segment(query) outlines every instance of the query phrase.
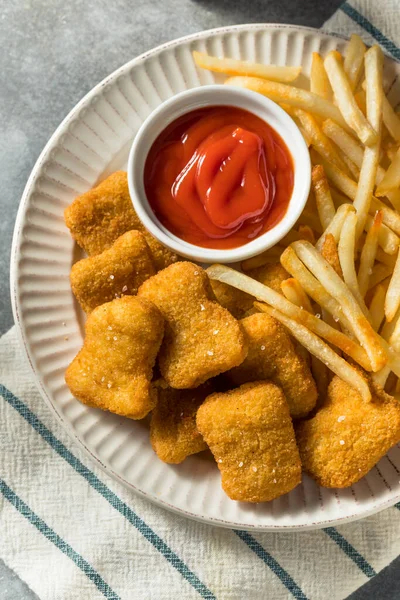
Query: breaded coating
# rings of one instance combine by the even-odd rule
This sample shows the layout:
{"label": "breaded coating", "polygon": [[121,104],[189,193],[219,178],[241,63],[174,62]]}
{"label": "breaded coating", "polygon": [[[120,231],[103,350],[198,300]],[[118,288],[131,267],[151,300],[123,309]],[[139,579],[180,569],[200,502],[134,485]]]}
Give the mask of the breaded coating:
{"label": "breaded coating", "polygon": [[342,269],[340,263],[338,252],[338,247],[335,239],[332,234],[327,234],[324,240],[321,251],[322,255],[325,259],[332,267],[339,276],[343,279],[343,274]]}
{"label": "breaded coating", "polygon": [[164,316],[166,323],[164,340],[159,355],[159,365],[162,376],[171,387],[180,389],[196,387],[207,380],[240,364],[247,355],[247,346],[242,328],[230,313],[216,302],[211,300],[213,294],[207,274],[201,267],[189,262],[177,262],[146,281],[139,289],[138,296],[146,298],[155,304]]}
{"label": "breaded coating", "polygon": [[380,389],[374,388],[372,402],[365,402],[356,390],[335,376],[328,387],[327,398],[324,405],[313,418],[297,424],[296,431],[298,446],[305,471],[323,487],[334,488],[342,488],[350,486],[365,476],[390,448],[400,441],[400,403]]}
{"label": "breaded coating", "polygon": [[207,446],[196,426],[196,414],[199,407],[208,395],[214,391],[211,382],[207,382],[194,390],[178,390],[168,387],[158,387],[158,401],[151,415],[150,438],[153,449],[161,460],[167,463],[176,464],[180,463],[188,456],[205,450]]}
{"label": "breaded coating", "polygon": [[264,381],[246,384],[237,389],[224,393],[210,395],[197,411],[197,426],[211,450],[221,472],[223,489],[232,500],[248,502],[259,502],[270,501],[290,491],[301,482],[301,465],[288,406],[281,389],[271,382]]}
{"label": "breaded coating", "polygon": [[137,230],[143,233],[149,246],[156,270],[162,269],[178,260],[177,255],[168,250],[145,229],[133,208],[129,192],[126,172],[120,171],[114,173],[93,189],[79,196],[65,209],[64,216],[66,224],[75,240],[90,256],[99,254],[110,247],[118,237],[130,230]]}
{"label": "breaded coating", "polygon": [[147,243],[143,235],[138,231],[132,230],[119,237],[110,248],[100,254],[82,260],[76,263],[72,268],[70,276],[72,290],[83,310],[88,313],[98,306],[124,295],[136,295],[141,284],[150,277],[155,274],[155,270]]}
{"label": "breaded coating", "polygon": [[215,296],[219,304],[225,308],[237,319],[242,318],[248,310],[252,308],[254,302],[254,298],[248,294],[225,283],[215,280],[210,280],[210,283]]}
{"label": "breaded coating", "polygon": [[261,283],[270,287],[279,293],[282,293],[281,286],[282,281],[290,278],[290,274],[284,269],[280,263],[275,263],[271,264],[267,264],[263,266],[250,270],[246,274],[255,279]]}
{"label": "breaded coating", "polygon": [[270,379],[282,388],[289,406],[291,416],[295,418],[304,417],[314,408],[317,398],[317,389],[309,368],[303,357],[297,353],[289,335],[283,326],[275,319],[264,313],[257,313],[240,321],[246,335],[249,347],[247,357],[241,365],[231,370],[228,374],[232,382],[238,385],[248,382],[266,379]]}
{"label": "breaded coating", "polygon": [[156,404],[157,392],[151,385],[152,371],[162,339],[164,328],[163,317],[156,307],[146,300],[131,296],[126,296],[98,307],[88,316],[85,329],[86,335],[83,347],[67,369],[65,376],[66,383],[74,396],[84,404],[112,412],[133,419],[140,419],[146,416]]}

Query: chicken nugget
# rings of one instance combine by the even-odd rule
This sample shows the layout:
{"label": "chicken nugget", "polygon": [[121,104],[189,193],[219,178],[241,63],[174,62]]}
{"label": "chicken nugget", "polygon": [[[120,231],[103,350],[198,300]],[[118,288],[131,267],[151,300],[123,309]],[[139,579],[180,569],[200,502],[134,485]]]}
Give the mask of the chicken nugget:
{"label": "chicken nugget", "polygon": [[296,425],[296,436],[304,470],[323,487],[334,488],[344,488],[350,486],[366,475],[381,458],[387,453],[390,448],[400,441],[400,403],[380,389],[372,388],[372,401],[366,403],[354,388],[335,376],[330,383],[325,404],[314,417]]}
{"label": "chicken nugget", "polygon": [[180,463],[188,456],[205,450],[207,446],[197,429],[196,422],[196,414],[199,407],[208,395],[213,392],[213,386],[209,381],[194,390],[178,390],[165,386],[158,387],[158,402],[151,415],[150,438],[153,449],[161,460],[167,463],[176,464]]}
{"label": "chicken nugget", "polygon": [[145,229],[133,208],[129,192],[126,172],[118,171],[111,175],[97,186],[89,191],[79,196],[65,209],[64,216],[66,224],[76,242],[86,251],[89,256],[100,254],[114,243],[118,237],[130,230],[137,230],[143,233],[149,246],[156,270],[164,268],[178,259],[177,255],[168,250]]}
{"label": "chicken nugget", "polygon": [[231,370],[228,374],[232,382],[238,385],[248,382],[266,379],[270,379],[282,388],[289,406],[291,416],[295,418],[304,417],[314,408],[317,398],[317,388],[308,366],[304,359],[297,353],[289,335],[283,326],[275,319],[264,313],[258,313],[240,320],[248,341],[248,355],[241,365]]}
{"label": "chicken nugget", "polygon": [[262,502],[272,500],[290,491],[301,482],[301,465],[288,405],[281,389],[271,382],[263,381],[245,384],[239,388],[225,393],[211,394],[200,407],[197,413],[197,426],[213,454],[221,473],[223,489],[232,500],[251,502]]}
{"label": "chicken nugget", "polygon": [[164,327],[163,318],[158,309],[147,300],[131,296],[126,296],[95,308],[88,318],[85,327],[86,336],[83,347],[67,369],[65,376],[66,383],[74,396],[84,404],[112,412],[133,419],[140,419],[146,416],[156,404],[157,392],[151,385],[152,371],[163,336]]}
{"label": "chicken nugget", "polygon": [[177,262],[147,280],[139,289],[138,296],[147,298],[157,306],[166,320],[165,335],[159,355],[159,365],[162,376],[171,387],[180,389],[196,387],[207,380],[240,364],[248,353],[244,334],[240,325],[228,311],[212,300],[213,294],[207,274],[201,267],[189,262]]}
{"label": "chicken nugget", "polygon": [[290,274],[284,269],[280,263],[275,263],[271,264],[268,264],[251,270],[245,273],[255,279],[261,283],[270,287],[276,291],[281,294],[282,292],[281,287],[281,283],[286,279],[290,278]]}
{"label": "chicken nugget", "polygon": [[225,308],[237,319],[242,318],[246,312],[252,308],[254,302],[254,298],[248,294],[223,282],[215,280],[209,280],[214,294],[219,304]]}
{"label": "chicken nugget", "polygon": [[72,290],[83,310],[88,313],[98,306],[124,295],[136,295],[141,284],[150,277],[156,273],[145,238],[139,231],[132,230],[119,237],[110,248],[100,254],[78,261],[72,268],[70,276]]}

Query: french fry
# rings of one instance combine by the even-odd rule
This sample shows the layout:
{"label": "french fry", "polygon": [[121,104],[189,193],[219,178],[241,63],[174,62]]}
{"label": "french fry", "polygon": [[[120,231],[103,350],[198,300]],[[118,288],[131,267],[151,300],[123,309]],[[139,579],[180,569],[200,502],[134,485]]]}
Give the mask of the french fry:
{"label": "french fry", "polygon": [[[334,329],[318,318],[290,302],[282,295],[270,288],[244,274],[223,265],[213,265],[206,270],[209,277],[225,283],[243,291],[272,306],[291,319],[293,319],[336,346],[365,368],[371,366],[366,351],[358,344],[342,333]],[[255,307],[262,310],[261,305]]]}
{"label": "french fry", "polygon": [[335,215],[336,211],[330,192],[329,186],[323,167],[320,165],[315,165],[312,170],[312,182],[315,195],[318,213],[323,230],[327,229]]}
{"label": "french fry", "polygon": [[345,155],[343,155],[342,158],[345,164],[346,164],[347,170],[353,176],[355,180],[358,180],[360,175],[360,169]]}
{"label": "french fry", "polygon": [[359,269],[358,274],[358,284],[361,295],[364,298],[369,287],[369,283],[377,253],[380,229],[382,225],[382,214],[379,210],[374,217],[373,224],[367,235],[361,252]]}
{"label": "french fry", "polygon": [[358,371],[331,349],[331,347],[300,323],[286,316],[277,310],[268,306],[256,303],[258,307],[271,316],[282,323],[290,332],[311,354],[317,358],[341,379],[357,390],[365,401],[371,401],[371,394],[368,384]]}
{"label": "french fry", "polygon": [[394,140],[400,142],[400,119],[394,110],[386,96],[384,94],[383,101],[383,105],[382,109],[383,113],[383,121],[387,129]]}
{"label": "french fry", "polygon": [[268,97],[278,103],[284,103],[301,108],[324,119],[330,118],[346,129],[349,129],[339,110],[334,104],[316,94],[296,87],[259,78],[253,77],[242,77],[238,76],[227,79],[224,84],[241,87],[258,92]]}
{"label": "french fry", "polygon": [[316,384],[318,395],[317,407],[322,406],[326,396],[329,383],[329,374],[328,367],[319,359],[315,356],[311,354],[311,372],[314,380]]}
{"label": "french fry", "polygon": [[286,66],[268,65],[229,58],[220,58],[196,51],[192,51],[193,58],[197,66],[214,72],[223,73],[229,75],[241,75],[259,77],[274,81],[289,83],[295,80],[301,72],[301,66]]}
{"label": "french fry", "polygon": [[318,95],[327,100],[332,100],[332,90],[325,69],[322,57],[317,52],[313,52],[312,56],[312,60],[310,76],[310,91]]}
{"label": "french fry", "polygon": [[381,369],[387,362],[387,355],[376,333],[362,311],[359,305],[347,286],[313,246],[307,242],[303,241],[293,242],[292,247],[300,259],[321,283],[326,290],[340,305],[351,326],[354,333],[362,346],[366,351],[371,362],[372,370],[375,372]]}
{"label": "french fry", "polygon": [[400,306],[400,254],[399,252],[397,259],[391,279],[388,287],[386,296],[385,301],[385,314],[386,318],[389,323],[393,320]]}
{"label": "french fry", "polygon": [[[283,250],[281,246],[275,246],[268,249],[260,254],[245,260],[241,263],[241,267],[244,271],[248,271],[268,264],[275,263],[280,261],[280,257]],[[298,239],[302,239],[300,236]]]}
{"label": "french fry", "polygon": [[392,268],[389,266],[382,263],[376,263],[372,271],[369,282],[368,286],[368,290],[373,289],[375,286],[383,281],[392,274]]}
{"label": "french fry", "polygon": [[297,280],[293,278],[285,279],[281,284],[281,288],[284,295],[289,301],[298,306],[311,313],[314,313],[309,299],[307,295]]}
{"label": "french fry", "polygon": [[397,255],[390,255],[385,252],[380,248],[377,249],[376,260],[380,262],[381,262],[390,266],[391,266],[393,270],[395,265]]}
{"label": "french fry", "polygon": [[369,212],[380,156],[380,139],[382,115],[383,89],[382,85],[383,61],[383,53],[379,46],[375,45],[370,48],[365,54],[366,95],[367,109],[367,117],[371,126],[377,134],[377,138],[373,143],[366,146],[364,152],[356,195],[354,199],[354,206],[357,212],[357,227],[356,234],[358,239],[364,229],[367,216]]}
{"label": "french fry", "polygon": [[366,114],[366,95],[364,89],[362,89],[357,92],[354,95],[357,104],[365,116]]}
{"label": "french fry", "polygon": [[297,239],[301,239],[308,240],[310,243],[315,244],[315,236],[313,231],[310,226],[304,225],[300,225],[298,229],[298,233],[300,237]]}
{"label": "french fry", "polygon": [[343,226],[344,222],[346,218],[350,212],[354,212],[354,207],[350,204],[345,203],[341,205],[337,210],[335,215],[323,234],[318,240],[316,244],[316,248],[321,251],[326,237],[328,234],[332,234],[336,242],[338,242],[340,237],[340,232]]}
{"label": "french fry", "polygon": [[371,323],[375,331],[379,331],[379,329],[384,319],[384,305],[386,293],[386,286],[383,284],[378,284],[376,287],[370,303],[369,310],[371,319]]}
{"label": "french fry", "polygon": [[[332,267],[339,276],[343,279],[343,273],[340,262],[338,251],[338,247],[335,239],[332,234],[327,234],[325,237],[323,245],[322,244],[321,254],[324,258]],[[356,214],[354,213],[349,213],[348,217]]]}
{"label": "french fry", "polygon": [[346,284],[358,303],[365,316],[370,319],[369,313],[359,288],[355,267],[355,249],[356,237],[357,217],[357,213],[350,213],[347,217],[343,225],[339,241],[338,250],[339,258],[345,284]]}
{"label": "french fry", "polygon": [[301,225],[309,226],[312,230],[319,234],[321,234],[323,231],[318,215],[316,214],[306,207],[301,214],[296,224]]}
{"label": "french fry", "polygon": [[358,106],[355,99],[348,79],[343,67],[341,55],[335,51],[329,52],[324,61],[324,65],[340,111],[349,127],[353,129],[361,141],[367,145],[372,145],[378,140],[378,134],[370,124]]}
{"label": "french fry", "polygon": [[366,47],[361,38],[356,34],[352,34],[346,50],[344,62],[344,69],[348,77],[351,89],[354,91],[359,83],[363,67],[364,57]]}
{"label": "french fry", "polygon": [[296,117],[297,117],[302,127],[305,131],[310,140],[310,144],[327,160],[332,163],[345,172],[348,172],[347,166],[327,136],[324,134],[315,118],[310,113],[298,108],[292,108],[290,112]]}
{"label": "french fry", "polygon": [[[395,255],[398,251],[400,241],[398,236],[390,229],[386,225],[382,224],[380,229],[379,236],[379,244],[384,252],[388,255]],[[366,221],[366,231],[369,231],[373,224],[373,218],[369,215]]]}
{"label": "french fry", "polygon": [[399,148],[384,176],[380,182],[376,190],[376,196],[385,196],[389,193],[396,190],[400,187],[400,148]]}

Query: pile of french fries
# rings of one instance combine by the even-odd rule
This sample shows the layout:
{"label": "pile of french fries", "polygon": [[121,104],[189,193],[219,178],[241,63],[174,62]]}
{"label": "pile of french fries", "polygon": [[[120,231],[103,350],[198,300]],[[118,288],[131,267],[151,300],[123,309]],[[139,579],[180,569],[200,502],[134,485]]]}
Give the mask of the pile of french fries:
{"label": "pile of french fries", "polygon": [[[209,56],[198,52],[192,54],[199,67],[231,76],[224,83],[256,91],[279,103],[298,125],[309,148],[312,162],[312,188],[306,207],[294,229],[273,248],[242,263],[242,272],[220,265],[213,265],[207,270],[210,278],[224,282],[256,297],[255,307],[279,320],[312,356],[312,368],[320,393],[324,394],[331,371],[357,389],[365,400],[371,400],[371,391],[366,378],[357,366],[370,373],[375,384],[400,397],[400,118],[386,97],[383,87],[383,53],[377,45],[367,49],[359,36],[352,35],[344,57],[338,51],[330,51],[324,59],[317,53],[313,53],[309,91],[292,84],[301,72],[301,67],[266,65]],[[280,294],[245,274],[251,269],[279,261],[291,277],[282,283]]]}

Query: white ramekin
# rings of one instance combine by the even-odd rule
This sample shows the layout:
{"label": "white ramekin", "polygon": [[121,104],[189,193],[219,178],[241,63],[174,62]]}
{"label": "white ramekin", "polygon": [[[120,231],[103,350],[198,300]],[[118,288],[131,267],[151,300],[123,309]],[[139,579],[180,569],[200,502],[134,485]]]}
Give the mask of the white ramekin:
{"label": "white ramekin", "polygon": [[[176,95],[162,104],[149,115],[140,128],[132,144],[128,162],[128,177],[129,189],[134,208],[146,229],[165,246],[182,256],[199,262],[210,263],[216,262],[227,263],[240,261],[256,255],[278,243],[296,223],[307,201],[311,180],[311,166],[308,148],[296,124],[279,105],[258,93],[241,88],[222,85],[210,85],[189,90]],[[143,175],[147,155],[153,143],[160,133],[172,122],[181,116],[196,109],[210,106],[231,106],[247,110],[267,122],[284,140],[292,156],[294,167],[294,187],[287,211],[281,221],[270,230],[242,246],[226,250],[205,248],[188,243],[172,233],[159,222],[148,202],[145,191]]]}

